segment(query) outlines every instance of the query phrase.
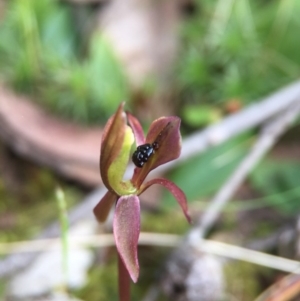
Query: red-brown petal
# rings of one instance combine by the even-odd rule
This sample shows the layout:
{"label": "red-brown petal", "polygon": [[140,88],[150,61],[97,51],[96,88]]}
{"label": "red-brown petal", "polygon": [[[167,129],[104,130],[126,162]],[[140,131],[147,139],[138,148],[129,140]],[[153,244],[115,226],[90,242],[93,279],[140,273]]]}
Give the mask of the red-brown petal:
{"label": "red-brown petal", "polygon": [[128,112],[126,112],[128,120],[128,122],[132,129],[135,137],[136,144],[137,146],[141,145],[145,143],[145,138],[143,130],[141,125],[137,118],[136,118],[131,114]]}
{"label": "red-brown petal", "polygon": [[95,216],[99,222],[103,222],[106,220],[110,210],[114,203],[116,202],[117,198],[116,194],[113,193],[109,191],[106,192],[106,193],[93,210]]}
{"label": "red-brown petal", "polygon": [[140,231],[140,204],[138,196],[134,195],[129,196],[123,196],[118,199],[114,216],[113,224],[113,228],[116,245],[117,249],[124,264],[128,271],[130,276],[135,283],[138,279],[139,273],[139,268],[137,248]]}
{"label": "red-brown petal", "polygon": [[181,120],[175,116],[171,116],[169,117],[162,117],[156,120],[151,124],[145,143],[153,144],[155,142],[157,143],[158,147],[155,152],[144,165],[142,168],[136,168],[133,175],[132,182],[136,187],[140,187],[143,182],[150,171],[161,165],[173,160],[180,156],[181,148],[181,137],[179,129]]}
{"label": "red-brown petal", "polygon": [[160,178],[156,178],[149,181],[142,185],[139,191],[139,195],[140,194],[154,184],[159,184],[163,186],[171,192],[181,207],[183,212],[189,223],[191,223],[191,219],[188,210],[187,200],[185,195],[184,193],[177,185],[170,181],[166,179]]}
{"label": "red-brown petal", "polygon": [[107,175],[108,169],[112,162],[118,155],[121,150],[125,134],[126,126],[126,116],[123,110],[124,104],[125,103],[121,103],[117,111],[108,121],[104,129],[101,142],[100,161],[100,173],[104,184],[108,189],[112,191],[112,189],[109,183]]}

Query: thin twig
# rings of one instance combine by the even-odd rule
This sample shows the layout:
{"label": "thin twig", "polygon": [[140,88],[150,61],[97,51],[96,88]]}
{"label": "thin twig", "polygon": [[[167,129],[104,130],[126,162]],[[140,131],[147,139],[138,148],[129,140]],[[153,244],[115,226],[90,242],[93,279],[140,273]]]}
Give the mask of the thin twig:
{"label": "thin twig", "polygon": [[292,260],[260,252],[244,248],[215,241],[206,240],[204,244],[202,240],[202,242],[198,242],[197,249],[203,252],[221,256],[237,260],[240,260],[267,267],[291,273],[300,273],[300,262]]}
{"label": "thin twig", "polygon": [[206,235],[208,231],[216,221],[227,202],[234,196],[234,194],[248,175],[278,140],[281,135],[289,128],[299,114],[300,112],[300,99],[299,101],[275,117],[264,126],[261,134],[247,157],[243,160],[230,177],[224,184],[210,203],[208,208],[197,224],[190,232],[187,239],[190,244],[197,242],[197,240]]}
{"label": "thin twig", "polygon": [[[45,239],[24,241],[5,243],[0,243],[0,254],[24,253],[29,252],[42,252],[47,251],[60,250],[61,246],[61,238],[51,238],[49,239]],[[70,249],[86,247],[109,247],[115,245],[115,241],[112,234],[102,234],[98,235],[90,235],[80,236],[68,235],[68,241]],[[177,245],[180,241],[180,237],[176,235],[169,234],[165,234],[149,233],[141,232],[139,239],[139,244],[142,245],[160,246],[167,247],[173,247]]]}
{"label": "thin twig", "polygon": [[[263,253],[217,241],[203,239],[196,244],[195,247],[202,252],[208,253],[237,260],[241,260],[264,266],[271,268],[293,273],[299,273],[300,263],[296,261]],[[61,241],[58,237],[54,239],[50,239],[37,241],[30,241],[0,244],[0,250],[2,254],[9,252],[27,252],[48,251],[61,250]],[[102,234],[100,235],[93,235],[78,237],[70,236],[69,241],[70,249],[88,247],[107,247],[115,245],[113,234]],[[177,247],[182,241],[182,237],[178,235],[154,233],[150,233],[140,232],[139,245],[143,245],[165,247]]]}
{"label": "thin twig", "polygon": [[204,131],[199,131],[183,140],[181,156],[178,159],[160,167],[161,169],[173,167],[196,155],[205,151],[212,146],[219,145],[224,142],[229,140],[264,123],[271,118],[281,113],[290,107],[298,103],[300,95],[300,82],[298,81],[274,93],[258,102],[256,102],[240,111],[223,119],[223,120],[218,123],[208,127]]}

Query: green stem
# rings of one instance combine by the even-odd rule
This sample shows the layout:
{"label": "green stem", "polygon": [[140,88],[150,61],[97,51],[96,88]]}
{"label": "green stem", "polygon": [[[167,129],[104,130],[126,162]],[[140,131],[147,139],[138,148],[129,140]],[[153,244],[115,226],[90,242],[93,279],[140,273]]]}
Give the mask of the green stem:
{"label": "green stem", "polygon": [[130,301],[130,277],[128,272],[119,254],[118,255],[118,271],[119,277],[118,281],[119,287],[119,301]]}
{"label": "green stem", "polygon": [[56,190],[56,195],[59,211],[60,223],[61,231],[62,253],[62,267],[64,275],[64,286],[65,290],[67,288],[68,276],[68,232],[69,224],[67,212],[67,206],[64,193],[62,189],[58,188]]}

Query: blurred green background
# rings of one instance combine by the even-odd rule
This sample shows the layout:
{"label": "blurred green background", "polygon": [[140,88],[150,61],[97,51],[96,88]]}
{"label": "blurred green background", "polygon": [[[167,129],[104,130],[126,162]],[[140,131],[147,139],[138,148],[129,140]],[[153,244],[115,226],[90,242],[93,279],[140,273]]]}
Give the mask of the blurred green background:
{"label": "blurred green background", "polygon": [[[118,56],[113,44],[95,25],[98,13],[110,3],[78,4],[71,1],[47,0],[0,0],[0,83],[19,93],[26,95],[50,113],[81,125],[103,125],[122,100],[126,100],[131,111],[143,119],[143,110],[154,109],[160,103],[168,102],[170,113],[179,115],[183,120],[182,133],[187,136],[194,131],[203,128],[283,87],[299,78],[300,62],[299,40],[300,24],[300,1],[296,0],[222,0],[216,1],[208,0],[182,1],[177,3],[179,15],[176,31],[178,47],[166,81],[162,84],[158,78],[152,78],[136,88]],[[59,215],[55,201],[56,186],[62,187],[69,208],[78,203],[90,189],[57,176],[50,170],[23,160],[0,144],[0,218],[0,242],[7,242],[28,239],[37,234],[51,221],[57,220]],[[269,210],[275,215],[262,230],[263,234],[272,232],[280,224],[294,219],[300,208],[300,159],[290,156],[290,145],[299,145],[299,125],[280,142],[280,146],[284,151],[281,160],[271,155],[256,168],[243,188],[247,191],[245,200],[242,193],[226,210],[225,223],[229,230],[238,227],[239,220],[235,213],[247,212],[251,216],[255,210]],[[169,174],[169,178],[179,185],[186,193],[192,209],[196,212],[205,208],[208,199],[216,192],[249,150],[256,136],[256,131],[251,131],[190,160]],[[183,234],[189,227],[178,213],[178,208],[173,198],[167,193],[162,196],[162,205],[157,213],[145,212],[143,231]],[[86,286],[72,293],[85,300],[116,300],[107,297],[115,288],[116,268],[112,259],[108,257],[106,264],[96,265],[91,268]],[[160,249],[150,250],[146,248],[141,250],[141,266],[145,266],[140,283],[134,287],[134,300],[140,300],[169,250]],[[253,289],[250,293],[246,283],[242,283],[236,300],[250,301],[264,288],[249,282]],[[260,271],[245,268],[245,275],[254,281]],[[15,183],[10,187],[7,180],[11,172]],[[13,163],[11,169],[3,166],[6,160]],[[174,215],[178,221],[178,226],[174,229]],[[148,125],[151,120],[144,118],[144,126]],[[262,235],[256,226],[254,235]],[[228,283],[228,290],[235,291]]]}
{"label": "blurred green background", "polygon": [[[171,89],[173,103],[178,105],[181,116],[187,124],[196,127],[216,120],[226,107],[246,105],[298,78],[300,61],[297,37],[300,26],[299,15],[300,7],[299,1],[294,0],[284,1],[249,1],[245,0],[235,1],[202,1],[190,1],[181,10],[181,17],[177,34],[180,44],[168,88]],[[76,6],[72,1],[44,0],[12,0],[5,3],[1,19],[0,38],[0,57],[1,79],[20,92],[29,94],[44,106],[71,119],[85,123],[104,123],[121,100],[132,102],[135,97],[126,74],[116,56],[112,46],[101,32],[89,29],[95,17],[96,6],[86,5]],[[151,93],[156,89],[155,82],[150,89],[141,89],[151,100]],[[78,18],[78,9],[80,12],[82,17]]]}

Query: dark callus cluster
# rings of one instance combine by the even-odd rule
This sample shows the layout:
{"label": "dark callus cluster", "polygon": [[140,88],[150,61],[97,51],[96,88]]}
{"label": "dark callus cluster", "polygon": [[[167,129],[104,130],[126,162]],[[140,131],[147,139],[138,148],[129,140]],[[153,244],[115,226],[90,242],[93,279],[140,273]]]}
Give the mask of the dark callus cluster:
{"label": "dark callus cluster", "polygon": [[138,146],[136,151],[134,152],[132,156],[132,160],[133,162],[136,166],[141,168],[155,152],[154,149],[153,145],[149,144],[144,144],[139,146]]}

